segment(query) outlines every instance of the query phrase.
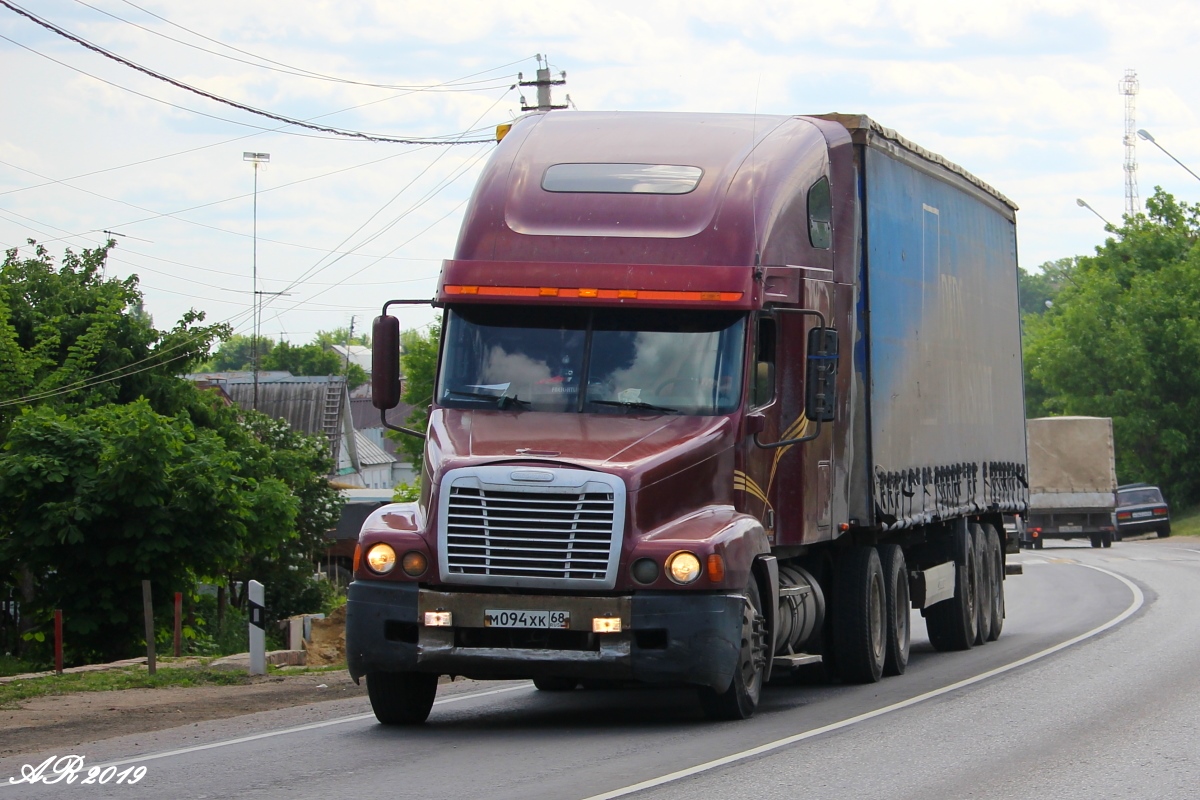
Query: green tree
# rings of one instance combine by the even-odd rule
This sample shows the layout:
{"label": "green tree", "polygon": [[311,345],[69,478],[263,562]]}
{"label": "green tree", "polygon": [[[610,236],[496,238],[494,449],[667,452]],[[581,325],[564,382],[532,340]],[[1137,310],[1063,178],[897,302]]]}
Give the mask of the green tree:
{"label": "green tree", "polygon": [[0,274],[0,439],[21,407],[36,402],[66,409],[86,409],[109,403],[126,403],[145,396],[160,413],[174,414],[187,403],[190,386],[175,377],[206,357],[212,342],[229,333],[225,325],[201,326],[204,314],[190,310],[171,331],[158,331],[142,309],[137,276],[119,280],[104,278],[104,263],[112,244],[77,254],[68,250],[59,266],[44,248],[31,241],[33,257],[22,258],[16,248],[8,250]]}
{"label": "green tree", "polygon": [[282,422],[233,408],[176,376],[207,357],[212,342],[230,334],[225,326],[198,326],[204,315],[190,311],[172,331],[158,331],[142,309],[136,278],[105,280],[102,269],[108,247],[78,255],[68,252],[58,267],[44,249],[36,246],[32,259],[10,250],[0,273],[0,587],[20,587],[24,619],[43,619],[55,607],[66,611],[67,638],[75,659],[128,655],[141,638],[141,579],[151,579],[161,608],[174,590],[189,591],[197,578],[254,577],[267,583],[272,613],[313,610],[311,558],[338,514],[338,495],[325,479],[330,467],[321,439],[290,431]]}
{"label": "green tree", "polygon": [[1020,308],[1022,315],[1042,315],[1052,305],[1061,290],[1071,279],[1071,274],[1076,265],[1077,258],[1071,257],[1043,263],[1037,272],[1028,272],[1022,268],[1018,267],[1018,277]]}
{"label": "green tree", "polygon": [[140,639],[141,580],[150,579],[162,604],[173,591],[190,589],[198,575],[217,574],[238,560],[251,540],[257,548],[280,547],[295,521],[299,504],[282,479],[267,475],[251,475],[246,454],[230,449],[217,431],[196,427],[186,415],[159,416],[145,399],[122,405],[109,404],[66,416],[47,406],[28,410],[14,422],[0,457],[0,495],[5,501],[0,525],[11,534],[0,542],[0,560],[21,564],[37,577],[38,591],[23,607],[24,614],[46,617],[53,608],[63,608],[68,641],[76,658],[128,656]]}
{"label": "green tree", "polygon": [[1179,202],[1158,188],[1147,201],[1147,213],[1132,217],[1090,257],[1080,257],[1052,307],[1042,317],[1025,317],[1025,358],[1031,386],[1042,394],[1036,413],[1106,416],[1114,418],[1118,474],[1122,481],[1145,480],[1162,485],[1171,500],[1184,505],[1200,501],[1200,248],[1200,207]]}
{"label": "green tree", "polygon": [[[441,324],[440,320],[425,328],[405,330],[401,335],[401,370],[404,380],[403,402],[413,407],[405,423],[407,427],[424,432],[428,425],[430,405],[433,399],[435,378],[441,333]],[[400,446],[411,462],[419,468],[423,460],[424,440],[405,434],[392,431],[388,433]]]}
{"label": "green tree", "polygon": [[[356,364],[347,364],[345,359],[321,342],[328,334],[320,333],[317,341],[304,345],[293,345],[286,341],[260,339],[259,369],[263,371],[286,371],[297,376],[347,375],[349,388],[353,389],[367,381],[367,376],[364,370]],[[253,369],[253,336],[233,335],[224,341],[213,358],[204,365],[205,371],[240,371]]]}

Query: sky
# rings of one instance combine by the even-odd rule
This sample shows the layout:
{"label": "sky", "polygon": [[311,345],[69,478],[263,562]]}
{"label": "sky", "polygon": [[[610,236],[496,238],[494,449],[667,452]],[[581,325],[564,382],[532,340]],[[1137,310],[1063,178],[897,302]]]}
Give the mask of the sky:
{"label": "sky", "polygon": [[[0,0],[0,246],[28,255],[34,238],[57,256],[115,240],[107,275],[138,275],[146,309],[164,330],[192,308],[249,335],[257,287],[263,336],[304,344],[323,331],[351,326],[362,333],[388,298],[431,298],[442,259],[452,257],[465,202],[493,146],[494,127],[521,115],[522,100],[536,103],[536,89],[516,87],[519,73],[531,81],[543,55],[557,79],[553,100],[581,111],[699,111],[771,114],[862,113],[967,169],[1018,203],[1018,262],[1029,271],[1058,258],[1091,254],[1107,235],[1100,217],[1119,224],[1126,205],[1124,77],[1136,71],[1135,123],[1190,169],[1200,170],[1199,10],[1193,2],[1081,0],[843,0],[839,3],[765,0],[586,0],[429,3],[403,0],[207,0],[203,3],[117,0]],[[1200,201],[1200,182],[1154,144],[1136,140],[1139,209],[1158,185],[1188,203]],[[404,328],[428,325],[435,312],[420,305],[398,310]],[[418,143],[376,141],[298,126],[288,121]],[[269,153],[269,164],[244,161],[245,152]],[[62,30],[58,34],[22,15],[23,10]]]}

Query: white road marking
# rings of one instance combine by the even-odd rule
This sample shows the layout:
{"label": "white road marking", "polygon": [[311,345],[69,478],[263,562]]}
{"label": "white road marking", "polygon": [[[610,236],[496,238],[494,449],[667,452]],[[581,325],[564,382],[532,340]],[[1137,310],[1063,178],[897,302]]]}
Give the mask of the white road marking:
{"label": "white road marking", "polygon": [[[145,762],[234,745],[352,722],[374,718],[374,713],[364,713],[346,717],[314,723],[195,746],[108,762],[95,766],[101,769]],[[525,684],[472,693],[456,695],[435,701],[435,706],[484,697],[530,688],[531,684]],[[0,781],[0,788],[9,785],[6,781]]]}
{"label": "white road marking", "polygon": [[655,778],[605,793],[589,797],[584,800],[611,800],[663,785],[778,750],[793,744],[879,717],[958,690],[1015,669],[1065,649],[1110,629],[1136,613],[1144,603],[1144,597],[1140,589],[1128,579],[1102,568],[1084,564],[1080,565],[1112,577],[1126,585],[1133,595],[1133,601],[1127,609],[1109,621],[1083,634],[1034,654],[975,676],[885,707],[802,733],[787,737]]}

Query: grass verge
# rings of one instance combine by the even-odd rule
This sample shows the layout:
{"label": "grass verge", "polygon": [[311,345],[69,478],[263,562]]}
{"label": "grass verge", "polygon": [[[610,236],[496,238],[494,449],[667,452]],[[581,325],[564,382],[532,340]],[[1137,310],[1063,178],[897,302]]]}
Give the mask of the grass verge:
{"label": "grass verge", "polygon": [[1200,536],[1200,507],[1195,507],[1178,514],[1173,511],[1171,521],[1172,535],[1187,536]]}
{"label": "grass verge", "polygon": [[153,676],[143,667],[127,668],[39,677],[0,685],[0,708],[10,707],[17,702],[43,696],[140,688],[185,687],[208,685],[241,685],[251,683],[251,678],[243,672],[199,667],[159,667]]}

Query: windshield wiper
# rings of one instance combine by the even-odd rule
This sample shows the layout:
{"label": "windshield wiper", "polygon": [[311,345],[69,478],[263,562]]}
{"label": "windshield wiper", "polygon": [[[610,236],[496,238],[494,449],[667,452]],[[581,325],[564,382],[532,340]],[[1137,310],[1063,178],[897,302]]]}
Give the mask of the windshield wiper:
{"label": "windshield wiper", "polygon": [[640,401],[629,402],[625,401],[595,400],[594,399],[586,401],[592,404],[619,407],[627,409],[654,411],[671,414],[676,414],[680,413],[678,409],[656,405]]}
{"label": "windshield wiper", "polygon": [[498,409],[503,410],[511,404],[519,408],[530,408],[530,401],[521,400],[518,396],[509,396],[505,394],[494,394],[485,392],[481,392],[453,389],[445,389],[446,393],[458,396],[486,400],[495,402]]}

